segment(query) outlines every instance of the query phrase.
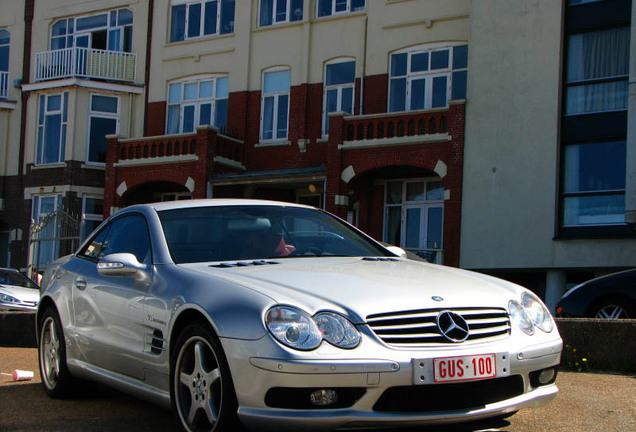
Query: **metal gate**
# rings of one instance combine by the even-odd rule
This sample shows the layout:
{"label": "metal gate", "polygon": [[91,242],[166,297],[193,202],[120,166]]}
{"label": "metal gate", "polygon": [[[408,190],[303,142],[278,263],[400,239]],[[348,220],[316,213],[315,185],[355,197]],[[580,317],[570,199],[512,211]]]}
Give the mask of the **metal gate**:
{"label": "metal gate", "polygon": [[62,211],[55,211],[44,216],[37,222],[33,222],[30,228],[29,265],[32,273],[28,276],[34,277],[45,270],[51,262],[61,256],[69,254],[75,251],[79,244],[80,234],[80,223],[78,219],[69,213]]}

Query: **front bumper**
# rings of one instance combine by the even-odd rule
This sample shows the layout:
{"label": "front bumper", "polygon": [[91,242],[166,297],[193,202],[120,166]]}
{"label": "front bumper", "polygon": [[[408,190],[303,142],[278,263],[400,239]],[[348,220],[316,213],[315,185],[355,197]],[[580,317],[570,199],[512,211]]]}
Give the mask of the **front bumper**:
{"label": "front bumper", "polygon": [[[454,346],[415,350],[397,350],[376,342],[348,352],[326,345],[310,353],[299,353],[277,346],[273,350],[271,340],[267,337],[257,341],[222,340],[229,361],[239,404],[239,418],[244,425],[254,429],[329,430],[336,428],[349,428],[430,425],[471,421],[508,414],[525,408],[543,405],[556,396],[558,389],[553,379],[540,386],[535,379],[539,371],[558,367],[563,342],[557,337],[545,338],[541,344],[514,347],[510,340],[489,344],[480,344],[463,347]],[[497,378],[447,383],[435,383],[433,379],[433,359],[441,357],[476,355],[486,353],[497,353]],[[341,406],[322,408],[308,406],[308,394],[317,389],[333,389],[350,399]],[[456,395],[472,395],[485,394],[485,398],[464,397],[460,405],[454,406]],[[303,398],[305,402],[294,404],[294,398]],[[438,403],[438,399],[449,400]]]}

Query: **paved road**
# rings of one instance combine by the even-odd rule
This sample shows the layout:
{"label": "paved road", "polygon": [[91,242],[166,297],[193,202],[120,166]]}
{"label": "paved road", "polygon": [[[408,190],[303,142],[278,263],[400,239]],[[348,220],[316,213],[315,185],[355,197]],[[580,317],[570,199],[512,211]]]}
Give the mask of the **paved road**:
{"label": "paved road", "polygon": [[[32,381],[13,382],[11,377],[0,375],[0,431],[24,432],[43,431],[55,432],[94,431],[106,432],[117,431],[140,432],[147,431],[158,432],[178,430],[171,412],[99,385],[92,393],[78,399],[61,401],[48,398],[41,387],[37,363],[37,353],[35,349],[15,348],[0,348],[0,372],[7,373],[17,369],[34,371],[36,377]],[[488,431],[523,432],[565,432],[575,431],[598,432],[636,432],[636,376],[568,372],[560,374],[557,382],[561,391],[553,403],[537,409],[521,411],[514,416],[497,424],[489,423],[474,424],[451,428],[403,429],[399,432],[451,432]]]}

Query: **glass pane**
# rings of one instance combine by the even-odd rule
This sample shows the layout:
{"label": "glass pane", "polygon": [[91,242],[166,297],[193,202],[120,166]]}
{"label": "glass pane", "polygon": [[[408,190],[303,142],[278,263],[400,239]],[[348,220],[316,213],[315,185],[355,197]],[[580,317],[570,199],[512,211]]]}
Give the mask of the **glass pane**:
{"label": "glass pane", "polygon": [[353,113],[353,88],[351,87],[347,87],[342,89],[342,105],[340,109],[342,111],[351,114]]}
{"label": "glass pane", "polygon": [[169,134],[174,134],[179,133],[179,118],[180,106],[176,105],[168,106],[168,113],[167,128],[166,132]]}
{"label": "glass pane", "polygon": [[619,28],[578,34],[570,36],[568,48],[568,82],[599,78],[607,78],[625,75],[629,74],[630,40],[630,27]]}
{"label": "glass pane", "polygon": [[565,153],[565,182],[564,189],[565,193],[597,191],[624,190],[626,182],[626,145],[624,141],[599,143],[575,145],[567,145]]}
{"label": "glass pane", "polygon": [[205,3],[204,18],[204,35],[217,34],[217,17],[218,1],[210,1]]}
{"label": "glass pane", "polygon": [[326,99],[326,109],[324,115],[324,133],[328,135],[329,129],[329,113],[334,112],[338,110],[337,101],[338,97],[338,93],[337,89],[327,91]]}
{"label": "glass pane", "polygon": [[290,21],[299,21],[303,19],[303,0],[291,0]]}
{"label": "glass pane", "polygon": [[49,96],[47,99],[47,108],[46,108],[48,112],[53,111],[59,111],[61,108],[61,96],[59,95],[55,95],[53,96]]}
{"label": "glass pane", "polygon": [[259,26],[267,26],[272,24],[273,8],[273,0],[260,0],[260,13]]}
{"label": "glass pane", "polygon": [[198,84],[199,83],[196,82],[192,83],[186,83],[184,87],[184,100],[190,100],[197,99],[198,97]]}
{"label": "glass pane", "polygon": [[442,182],[432,181],[428,181],[426,189],[426,200],[431,201],[440,200],[444,200],[444,188]]}
{"label": "glass pane", "polygon": [[408,56],[406,52],[401,54],[395,54],[391,56],[391,68],[390,73],[391,77],[407,75],[407,60]]}
{"label": "glass pane", "polygon": [[180,82],[175,84],[170,84],[169,87],[168,103],[179,103],[181,100],[181,86]]}
{"label": "glass pane", "polygon": [[113,29],[108,32],[108,40],[107,49],[111,51],[120,51],[121,49],[121,37],[122,33],[121,29]]}
{"label": "glass pane", "polygon": [[389,112],[404,111],[406,108],[406,78],[400,78],[391,80],[389,100]]}
{"label": "glass pane", "polygon": [[226,127],[227,123],[227,115],[228,103],[227,99],[221,99],[216,101],[215,112],[215,120],[214,125],[221,130]]}
{"label": "glass pane", "polygon": [[108,27],[108,14],[102,14],[86,17],[76,19],[76,32],[79,32],[83,30],[93,29],[101,27]]}
{"label": "glass pane", "polygon": [[193,132],[195,127],[195,107],[191,105],[183,107],[183,133]]}
{"label": "glass pane", "polygon": [[427,233],[426,241],[427,241],[426,247],[429,248],[438,249],[442,247],[443,219],[443,209],[440,207],[432,207],[428,208]]}
{"label": "glass pane", "polygon": [[452,100],[466,99],[467,77],[467,71],[461,71],[457,72],[453,72],[452,77]]}
{"label": "glass pane", "polygon": [[421,232],[421,208],[408,208],[406,214],[406,229],[405,242],[404,247],[409,248],[420,248],[421,246],[420,240]]}
{"label": "glass pane", "polygon": [[355,11],[364,10],[365,6],[365,0],[351,0],[351,11]]}
{"label": "glass pane", "polygon": [[[8,68],[9,64],[9,46],[5,45],[6,46],[0,46],[0,71],[2,71],[6,72],[10,69]],[[4,81],[2,84],[5,85]]]}
{"label": "glass pane", "polygon": [[341,12],[346,11],[347,4],[347,0],[335,0],[335,11],[337,12]]}
{"label": "glass pane", "polygon": [[336,63],[327,65],[326,78],[326,84],[327,86],[353,83],[355,79],[355,60],[350,62]]}
{"label": "glass pane", "polygon": [[106,162],[106,135],[116,133],[116,129],[117,123],[116,119],[95,117],[91,117],[90,125],[88,161],[95,162]]}
{"label": "glass pane", "polygon": [[94,198],[86,197],[84,201],[84,214],[92,214],[103,215],[103,200],[98,198]]}
{"label": "glass pane", "polygon": [[289,99],[288,95],[281,95],[278,99],[278,104],[277,127],[277,138],[281,139],[287,137],[288,117],[288,103]]}
{"label": "glass pane", "polygon": [[460,69],[467,68],[468,45],[461,45],[453,47],[453,69]]}
{"label": "glass pane", "polygon": [[212,124],[211,122],[212,108],[212,104],[210,103],[205,103],[207,104],[202,104],[200,107],[200,112],[198,125],[208,125]]}
{"label": "glass pane", "polygon": [[402,181],[391,181],[387,182],[386,189],[386,204],[398,204],[402,203]]}
{"label": "glass pane", "polygon": [[56,36],[65,35],[67,32],[67,21],[68,20],[65,19],[58,21],[53,25],[52,30],[52,36]]}
{"label": "glass pane", "polygon": [[564,205],[563,226],[609,225],[625,224],[625,198],[624,194],[617,194],[615,195],[607,195],[576,197],[566,197],[564,200]]}
{"label": "glass pane", "polygon": [[200,82],[199,93],[199,98],[204,99],[213,97],[214,89],[214,83],[213,79],[208,81],[204,81]]}
{"label": "glass pane", "polygon": [[265,140],[273,138],[273,119],[274,101],[274,97],[265,97],[263,104],[263,115],[262,138]]}
{"label": "glass pane", "polygon": [[96,111],[114,113],[118,113],[118,100],[116,97],[112,97],[97,95],[93,95],[91,99],[91,110]]}
{"label": "glass pane", "polygon": [[223,34],[233,33],[234,31],[235,0],[222,0],[221,9],[221,24],[220,33]]}
{"label": "glass pane", "polygon": [[406,201],[424,201],[424,182],[410,182],[406,184]]}
{"label": "glass pane", "polygon": [[118,11],[118,25],[122,26],[124,25],[128,25],[133,23],[133,14],[131,10],[127,9],[122,9]]}
{"label": "glass pane", "polygon": [[171,30],[171,41],[180,41],[184,40],[185,36],[186,7],[186,5],[182,5],[178,6],[174,6],[172,9]]}
{"label": "glass pane", "polygon": [[425,103],[426,93],[425,95],[426,79],[419,79],[411,81],[411,88],[410,109],[412,110],[425,109]]}
{"label": "glass pane", "polygon": [[429,53],[419,53],[411,55],[411,72],[415,72],[426,71],[429,69]]}
{"label": "glass pane", "polygon": [[449,50],[442,50],[440,51],[435,51],[431,53],[431,70],[440,69],[445,69],[449,67]]}
{"label": "glass pane", "polygon": [[41,95],[40,97],[39,112],[39,119],[38,123],[39,125],[43,125],[44,123],[46,103],[46,95]]}
{"label": "glass pane", "polygon": [[217,81],[216,94],[216,98],[228,98],[229,92],[229,79],[226,77],[222,78],[218,78]]}
{"label": "glass pane", "polygon": [[386,208],[386,213],[385,228],[384,239],[387,244],[393,245],[400,246],[401,242],[401,214],[402,210],[400,206],[396,207],[390,207]]}
{"label": "glass pane", "polygon": [[626,78],[625,80],[586,85],[578,85],[567,88],[566,95],[566,114],[571,115],[617,110],[623,110],[627,109],[628,97],[628,82]]}
{"label": "glass pane", "polygon": [[432,108],[441,107],[445,107],[447,103],[447,79],[446,75],[441,77],[435,77],[433,80]]}
{"label": "glass pane", "polygon": [[55,163],[60,161],[60,145],[61,123],[61,115],[57,114],[58,115],[47,115],[45,121],[45,143],[44,141],[45,148],[43,163]]}
{"label": "glass pane", "polygon": [[9,44],[10,40],[10,34],[7,30],[1,29],[0,30],[0,45]]}
{"label": "glass pane", "polygon": [[201,28],[201,3],[194,3],[189,5],[188,12],[188,38],[196,37],[200,36]]}
{"label": "glass pane", "polygon": [[264,78],[264,92],[269,93],[289,91],[290,87],[290,70],[281,70],[283,71],[266,72]]}
{"label": "glass pane", "polygon": [[287,20],[287,0],[276,0],[276,12],[275,21],[278,22],[283,22]]}
{"label": "glass pane", "polygon": [[318,17],[327,16],[328,16],[332,14],[332,4],[333,0],[318,0]]}

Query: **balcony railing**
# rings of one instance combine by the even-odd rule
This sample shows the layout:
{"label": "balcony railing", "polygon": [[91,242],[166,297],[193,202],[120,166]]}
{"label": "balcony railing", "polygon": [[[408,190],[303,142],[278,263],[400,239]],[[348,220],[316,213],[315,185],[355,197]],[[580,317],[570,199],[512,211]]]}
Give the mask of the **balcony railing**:
{"label": "balcony railing", "polygon": [[131,82],[135,81],[136,75],[136,54],[130,53],[77,47],[43,52],[35,54],[35,68],[34,77],[35,81],[42,81],[76,77],[80,78],[109,80]]}
{"label": "balcony railing", "polygon": [[8,91],[9,73],[4,71],[0,71],[0,98],[6,99],[8,96]]}
{"label": "balcony railing", "polygon": [[409,112],[391,113],[379,115],[372,115],[349,117],[345,117],[344,121],[345,141],[366,141],[429,135],[448,134],[448,121],[449,111],[446,109],[436,110]]}

